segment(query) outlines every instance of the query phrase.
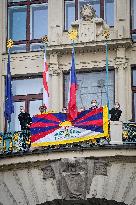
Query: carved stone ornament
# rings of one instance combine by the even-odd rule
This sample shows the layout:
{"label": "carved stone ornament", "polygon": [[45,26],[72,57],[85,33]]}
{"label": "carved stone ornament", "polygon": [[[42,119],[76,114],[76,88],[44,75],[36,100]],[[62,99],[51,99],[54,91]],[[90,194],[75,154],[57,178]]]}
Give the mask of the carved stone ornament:
{"label": "carved stone ornament", "polygon": [[43,171],[43,179],[47,180],[48,179],[50,178],[55,179],[55,174],[53,168],[52,169],[51,165],[48,165],[40,169]]}
{"label": "carved stone ornament", "polygon": [[48,179],[50,178],[55,179],[57,187],[58,193],[61,197],[62,199],[67,200],[79,200],[86,199],[87,193],[88,195],[90,191],[90,187],[94,176],[97,175],[107,175],[107,166],[108,166],[107,162],[92,159],[78,158],[74,158],[70,159],[69,158],[65,159],[62,159],[45,166],[46,167],[42,168],[43,174],[43,179],[47,180]]}
{"label": "carved stone ornament", "polygon": [[86,195],[86,191],[87,175],[87,165],[86,161],[80,161],[76,159],[64,159],[63,161],[62,159],[61,166],[62,177],[61,186],[62,186],[61,191],[64,199],[68,199],[66,200],[73,199],[84,199]]}
{"label": "carved stone ornament", "polygon": [[107,173],[107,163],[105,161],[101,161],[97,160],[95,161],[95,165],[94,174],[97,175],[105,175],[106,177]]}
{"label": "carved stone ornament", "polygon": [[94,18],[96,17],[95,11],[96,12],[94,8],[89,4],[86,4],[82,6],[81,9],[80,13],[83,20],[86,21],[90,21]]}
{"label": "carved stone ornament", "polygon": [[59,66],[55,64],[55,67],[54,65],[50,65],[50,67],[49,71],[51,75],[56,75],[54,76],[59,75],[62,73],[62,70],[57,67]]}
{"label": "carved stone ornament", "polygon": [[117,57],[116,59],[115,68],[119,70],[119,69],[123,70],[121,69],[126,69],[128,65],[128,59],[127,58],[123,58],[119,57],[121,58]]}

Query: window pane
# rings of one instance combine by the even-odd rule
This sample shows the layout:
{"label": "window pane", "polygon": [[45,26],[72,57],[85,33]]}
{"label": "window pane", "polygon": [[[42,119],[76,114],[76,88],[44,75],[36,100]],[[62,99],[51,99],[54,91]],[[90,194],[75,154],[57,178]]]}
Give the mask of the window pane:
{"label": "window pane", "polygon": [[104,18],[106,22],[109,26],[114,26],[114,0],[105,0],[105,7]]}
{"label": "window pane", "polygon": [[31,79],[17,80],[13,80],[12,83],[12,89],[13,95],[20,95],[35,94],[42,93],[43,84],[42,83],[42,78],[34,78],[36,79]]}
{"label": "window pane", "polygon": [[44,49],[44,47],[43,43],[34,43],[30,45],[30,50],[32,51],[36,51]]}
{"label": "window pane", "polygon": [[132,29],[136,29],[136,0],[132,0],[131,3],[132,1],[131,6],[132,20]]}
{"label": "window pane", "polygon": [[42,100],[37,100],[33,101],[30,101],[29,108],[29,112],[31,117],[35,115],[40,113],[39,108],[42,104]]}
{"label": "window pane", "polygon": [[10,50],[11,54],[12,53],[25,52],[26,50],[26,45],[25,44],[21,44],[19,45],[13,45],[13,46]]}
{"label": "window pane", "polygon": [[136,93],[134,93],[134,114],[135,118],[134,120],[136,123]]}
{"label": "window pane", "polygon": [[[92,5],[92,6],[96,11],[96,16],[99,17],[100,17],[100,0],[79,0],[79,9],[80,7],[79,12],[80,12],[82,6],[88,4]],[[79,14],[80,16],[80,13]]]}
{"label": "window pane", "polygon": [[66,2],[65,3],[65,30],[69,30],[70,26],[71,28],[71,23],[75,21],[75,3],[73,0],[72,2],[68,1]]}
{"label": "window pane", "polygon": [[136,41],[136,34],[132,34],[132,39],[135,43]]}
{"label": "window pane", "polygon": [[41,4],[43,5],[38,6],[40,5],[32,5],[31,8],[31,39],[39,39],[44,36],[48,34],[48,5],[46,4]]}
{"label": "window pane", "polygon": [[[100,72],[82,73],[77,74],[78,91],[77,92],[77,105],[80,110],[81,107],[85,107],[87,109],[90,107],[92,98],[93,99],[96,99],[99,104],[99,106],[107,104],[106,89],[106,72],[104,71]],[[114,71],[109,71],[109,92],[110,108],[113,106],[114,102]],[[69,88],[69,75],[65,75],[64,77],[65,81],[64,80],[65,86],[65,103],[67,106],[68,98],[68,93],[67,95]]]}
{"label": "window pane", "polygon": [[14,102],[14,113],[12,113],[11,118],[11,131],[20,131],[21,129],[20,123],[18,119],[18,116],[20,112],[20,106],[24,106],[25,108],[25,102]]}
{"label": "window pane", "polygon": [[133,72],[133,77],[132,82],[133,86],[136,86],[136,70],[135,69],[131,72]]}
{"label": "window pane", "polygon": [[9,38],[11,38],[11,39],[16,41],[19,40],[25,40],[26,38],[26,7],[24,7],[20,6],[22,7],[15,7],[9,8],[9,34]]}

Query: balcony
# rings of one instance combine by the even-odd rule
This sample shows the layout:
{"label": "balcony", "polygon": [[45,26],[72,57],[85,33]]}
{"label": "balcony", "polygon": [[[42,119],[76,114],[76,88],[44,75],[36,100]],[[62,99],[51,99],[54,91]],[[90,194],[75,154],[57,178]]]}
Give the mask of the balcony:
{"label": "balcony", "polygon": [[127,123],[123,123],[115,121],[116,122],[110,122],[109,125],[109,130],[108,137],[102,137],[94,138],[89,140],[85,140],[77,142],[61,144],[56,145],[52,145],[37,147],[31,147],[31,135],[30,131],[18,131],[7,133],[0,133],[0,155],[7,155],[23,153],[36,153],[40,151],[41,152],[64,151],[72,150],[70,151],[85,149],[85,150],[92,149],[92,150],[97,149],[109,149],[113,147],[115,148],[128,147],[126,148],[133,147],[136,145],[136,123],[132,122]]}

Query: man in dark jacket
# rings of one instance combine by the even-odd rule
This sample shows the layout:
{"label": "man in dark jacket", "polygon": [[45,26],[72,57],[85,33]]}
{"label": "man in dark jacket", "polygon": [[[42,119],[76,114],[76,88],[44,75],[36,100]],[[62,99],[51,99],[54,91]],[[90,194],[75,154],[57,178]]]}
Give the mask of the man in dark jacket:
{"label": "man in dark jacket", "polygon": [[112,108],[109,112],[110,115],[111,113],[111,117],[110,120],[113,121],[119,121],[120,116],[121,118],[122,111],[120,109],[120,105],[117,101],[114,106],[114,108]]}
{"label": "man in dark jacket", "polygon": [[29,113],[25,112],[24,107],[22,106],[20,106],[20,114],[18,116],[19,122],[20,120],[21,130],[29,130],[30,125],[32,121],[32,118],[31,118]]}

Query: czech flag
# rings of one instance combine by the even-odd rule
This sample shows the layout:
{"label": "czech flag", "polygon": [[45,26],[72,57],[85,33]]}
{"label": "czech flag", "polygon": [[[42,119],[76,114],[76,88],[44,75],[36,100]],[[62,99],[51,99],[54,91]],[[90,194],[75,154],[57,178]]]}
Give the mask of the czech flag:
{"label": "czech flag", "polygon": [[48,85],[49,75],[48,70],[48,66],[46,60],[46,52],[44,52],[44,63],[43,78],[43,103],[47,108],[48,110],[49,106],[49,96]]}
{"label": "czech flag", "polygon": [[74,47],[72,50],[72,62],[70,74],[70,80],[69,95],[68,110],[69,119],[72,120],[74,120],[77,116],[77,112],[76,97],[77,84],[76,75],[75,64],[74,51]]}

